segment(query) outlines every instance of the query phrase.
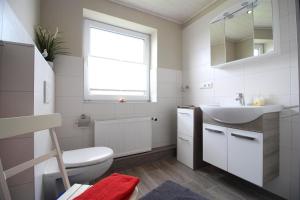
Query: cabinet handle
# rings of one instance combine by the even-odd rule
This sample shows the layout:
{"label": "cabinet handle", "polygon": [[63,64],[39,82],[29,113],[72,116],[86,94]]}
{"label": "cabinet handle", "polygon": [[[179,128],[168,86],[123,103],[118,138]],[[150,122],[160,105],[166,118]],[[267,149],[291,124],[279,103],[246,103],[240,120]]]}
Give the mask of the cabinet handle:
{"label": "cabinet handle", "polygon": [[189,140],[181,137],[177,137],[180,139],[186,142],[189,142]]}
{"label": "cabinet handle", "polygon": [[231,133],[232,136],[244,139],[250,140],[254,140],[257,139],[252,137],[240,135],[233,133]]}
{"label": "cabinet handle", "polygon": [[205,128],[206,131],[207,129],[207,131],[219,134],[224,134],[224,132],[222,131],[212,129],[208,128]]}

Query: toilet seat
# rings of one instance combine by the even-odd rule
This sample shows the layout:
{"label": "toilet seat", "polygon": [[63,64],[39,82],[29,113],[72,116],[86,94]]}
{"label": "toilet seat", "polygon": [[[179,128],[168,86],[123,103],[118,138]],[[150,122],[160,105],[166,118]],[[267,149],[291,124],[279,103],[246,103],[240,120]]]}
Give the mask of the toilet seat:
{"label": "toilet seat", "polygon": [[113,157],[113,150],[109,148],[105,147],[92,147],[88,148],[80,149],[68,151],[63,152],[63,160],[66,168],[74,168],[87,166],[97,164],[107,160]]}

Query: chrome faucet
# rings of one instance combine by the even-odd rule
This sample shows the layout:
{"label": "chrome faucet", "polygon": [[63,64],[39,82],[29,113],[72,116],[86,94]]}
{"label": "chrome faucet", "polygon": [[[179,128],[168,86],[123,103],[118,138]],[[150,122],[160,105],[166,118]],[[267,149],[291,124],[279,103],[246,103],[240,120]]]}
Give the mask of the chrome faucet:
{"label": "chrome faucet", "polygon": [[237,102],[238,100],[241,106],[245,106],[245,102],[244,95],[243,93],[237,93],[238,97],[237,95],[237,98],[235,99]]}

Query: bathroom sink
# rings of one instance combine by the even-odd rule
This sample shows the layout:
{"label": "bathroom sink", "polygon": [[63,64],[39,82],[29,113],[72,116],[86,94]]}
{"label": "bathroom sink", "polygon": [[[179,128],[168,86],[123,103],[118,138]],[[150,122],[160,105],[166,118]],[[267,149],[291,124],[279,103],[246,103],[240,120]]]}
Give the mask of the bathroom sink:
{"label": "bathroom sink", "polygon": [[224,123],[233,124],[238,124],[247,123],[252,121],[258,118],[262,115],[268,113],[276,112],[280,112],[283,108],[281,105],[277,105],[255,106],[231,106],[209,105],[202,105],[200,106],[202,110],[202,111],[213,119],[220,122]]}

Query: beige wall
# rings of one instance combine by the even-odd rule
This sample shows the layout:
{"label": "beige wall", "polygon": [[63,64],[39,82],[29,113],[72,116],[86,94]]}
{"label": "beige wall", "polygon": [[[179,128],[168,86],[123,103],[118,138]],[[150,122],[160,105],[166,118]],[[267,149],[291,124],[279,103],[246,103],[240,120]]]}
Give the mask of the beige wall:
{"label": "beige wall", "polygon": [[122,18],[137,23],[155,28],[158,30],[158,67],[178,69],[181,69],[181,36],[182,34],[180,25],[145,13],[110,2],[106,0],[91,0],[87,1],[81,0],[41,0],[41,24],[53,30],[57,27],[63,32],[67,47],[69,48],[71,55],[82,57],[82,28],[83,8],[85,8],[100,12],[117,17]]}
{"label": "beige wall", "polygon": [[38,24],[39,24],[40,14],[40,0],[7,0],[10,5],[21,22],[26,30],[31,36],[33,39],[34,37],[34,26]]}
{"label": "beige wall", "polygon": [[265,29],[255,28],[254,31],[254,38],[257,39],[268,39],[272,40],[273,38],[273,30],[271,29]]}

